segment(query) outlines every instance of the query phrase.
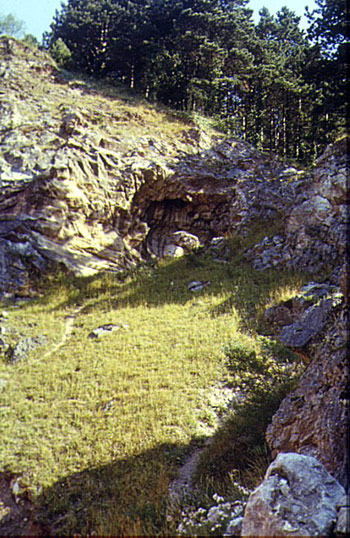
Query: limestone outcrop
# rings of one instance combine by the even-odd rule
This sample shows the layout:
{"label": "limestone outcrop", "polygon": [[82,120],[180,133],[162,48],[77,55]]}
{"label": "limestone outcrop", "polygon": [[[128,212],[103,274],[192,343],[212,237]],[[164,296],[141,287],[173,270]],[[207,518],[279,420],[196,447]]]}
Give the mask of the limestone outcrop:
{"label": "limestone outcrop", "polygon": [[247,144],[213,133],[209,134],[152,109],[143,103],[135,104],[118,97],[113,87],[102,87],[90,80],[72,81],[64,79],[49,56],[13,39],[0,37],[0,110],[0,293],[25,293],[33,275],[40,274],[52,264],[60,264],[75,274],[88,275],[98,271],[123,269],[151,256],[180,255],[216,237],[232,231],[248,211],[253,199],[259,199],[260,208],[271,213],[271,193],[275,193],[276,208],[282,199],[274,181],[273,163]]}
{"label": "limestone outcrop", "polygon": [[275,158],[266,158],[248,144],[180,122],[164,112],[157,112],[145,103],[130,102],[130,95],[122,99],[113,87],[102,86],[91,80],[71,80],[62,76],[49,56],[11,38],[1,37],[0,42],[0,247],[0,293],[26,293],[32,277],[57,263],[76,274],[87,275],[103,270],[122,270],[150,257],[176,256],[235,231],[245,233],[253,219],[273,220],[278,216],[285,229],[280,236],[268,237],[247,254],[258,269],[279,264],[316,270],[325,259],[335,261],[343,247],[345,208],[346,199],[344,141],[328,149],[311,176],[292,168],[287,168]]}
{"label": "limestone outcrop", "polygon": [[336,526],[337,512],[337,506],[345,494],[344,489],[326,470],[315,458],[292,453],[280,454],[273,463],[269,466],[262,484],[251,494],[246,507],[241,536],[329,536]]}
{"label": "limestone outcrop", "polygon": [[315,168],[308,174],[292,180],[292,184],[294,188],[294,199],[288,212],[282,216],[283,222],[281,234],[271,237],[266,237],[247,253],[247,258],[252,260],[254,267],[261,269],[277,266],[295,269],[304,269],[311,273],[317,274],[322,268],[328,268],[341,263],[346,251],[347,210],[349,202],[349,191],[347,187],[347,174],[349,163],[349,140],[344,136],[328,147],[315,163]]}
{"label": "limestone outcrop", "polygon": [[346,355],[348,318],[343,303],[330,308],[327,324],[309,344],[307,351],[310,362],[305,371],[302,375],[297,388],[287,396],[274,416],[272,422],[267,431],[267,440],[274,456],[281,452],[296,452],[313,456],[323,463],[327,470],[346,487],[348,486],[347,451],[346,441],[347,435],[347,410],[348,406],[347,393],[348,376]]}
{"label": "limestone outcrop", "polygon": [[[268,158],[247,144],[178,120],[169,113],[158,111],[93,80],[64,77],[49,56],[11,38],[0,37],[0,297],[29,294],[33,279],[51,268],[61,267],[77,275],[90,275],[102,270],[119,271],[153,257],[180,256],[205,244],[218,259],[225,257],[228,248],[225,236],[234,232],[245,235],[255,221],[278,222],[278,229],[248,250],[246,256],[257,270],[275,267],[307,270],[316,281],[319,271],[327,267],[331,275],[327,283],[313,282],[295,299],[267,310],[266,319],[275,335],[286,345],[302,353],[308,365],[296,390],[283,401],[266,434],[275,460],[265,477],[274,489],[265,494],[265,484],[260,493],[281,501],[263,535],[250,515],[253,509],[257,522],[270,518],[266,505],[255,496],[246,514],[242,533],[273,536],[309,532],[329,532],[334,522],[334,506],[325,509],[330,518],[315,523],[305,522],[303,498],[309,490],[309,475],[305,474],[303,487],[295,470],[304,461],[312,479],[322,475],[328,486],[339,492],[343,491],[327,473],[346,486],[346,342],[348,283],[345,255],[348,194],[346,182],[348,140],[344,137],[328,147],[311,172],[298,171],[273,158]],[[311,497],[313,511],[319,503],[316,484]],[[211,282],[193,281],[191,285],[194,292]],[[284,497],[288,498],[290,509],[283,520]],[[287,461],[285,452],[292,453]]]}

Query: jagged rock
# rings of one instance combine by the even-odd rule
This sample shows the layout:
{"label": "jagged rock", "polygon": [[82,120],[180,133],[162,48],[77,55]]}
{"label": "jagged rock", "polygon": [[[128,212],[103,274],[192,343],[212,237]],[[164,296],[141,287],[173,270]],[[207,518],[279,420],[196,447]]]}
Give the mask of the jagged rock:
{"label": "jagged rock", "polygon": [[295,452],[312,455],[318,458],[333,475],[345,486],[348,480],[346,467],[347,455],[346,439],[347,431],[347,366],[346,347],[348,322],[346,309],[342,306],[336,306],[329,311],[327,323],[321,334],[308,345],[309,365],[301,377],[297,388],[286,397],[273,417],[271,425],[267,428],[266,437],[274,457],[280,452]]}
{"label": "jagged rock", "polygon": [[268,237],[247,251],[246,255],[253,263],[255,269],[265,269],[276,266],[298,269],[303,269],[316,274],[321,268],[330,263],[334,265],[339,262],[344,254],[346,242],[347,203],[346,174],[348,163],[348,156],[347,139],[343,138],[330,145],[316,162],[316,166],[312,173],[293,181],[290,187],[294,189],[292,193],[288,193],[286,201],[280,207],[287,217],[283,226],[284,232],[281,243],[274,245],[273,238]]}
{"label": "jagged rock", "polygon": [[[255,266],[261,269],[283,263],[289,267],[304,267],[316,270],[324,259],[336,259],[342,246],[345,232],[344,143],[340,141],[327,151],[311,176],[285,167],[276,160],[269,160],[248,144],[187,126],[176,136],[163,132],[150,137],[143,133],[122,136],[113,126],[133,123],[137,130],[144,120],[137,110],[128,109],[122,101],[106,99],[87,84],[65,82],[51,58],[42,51],[34,51],[14,39],[0,37],[1,69],[6,97],[3,104],[7,111],[0,126],[0,142],[2,150],[0,161],[0,293],[26,293],[35,274],[61,264],[77,275],[90,275],[102,270],[122,270],[150,257],[180,256],[201,245],[208,245],[212,239],[236,231],[243,233],[256,218],[270,219],[284,213],[291,215],[287,221],[288,237],[276,235],[253,254]],[[314,209],[311,216],[319,228],[316,232],[305,222],[297,229],[293,228],[294,217],[308,218],[309,198]],[[223,243],[215,245],[217,260],[225,260],[229,255]],[[98,100],[98,114],[91,98],[92,93]],[[72,96],[77,106],[71,108]]]}
{"label": "jagged rock", "polygon": [[302,348],[316,335],[322,330],[327,320],[327,316],[332,308],[333,307],[333,303],[332,299],[325,299],[319,304],[313,305],[305,311],[300,320],[290,325],[285,326],[282,331],[280,337],[280,341],[285,345],[294,348]]}
{"label": "jagged rock", "polygon": [[315,458],[292,453],[278,454],[275,461],[269,466],[262,484],[251,494],[246,507],[242,529],[242,536],[329,536],[335,526],[337,514],[336,510],[337,504],[345,493],[344,489],[326,470]]}
{"label": "jagged rock", "polygon": [[122,329],[127,329],[129,328],[127,324],[123,323],[119,324],[105,324],[100,326],[89,333],[88,337],[92,339],[94,339],[102,337],[111,334],[116,331]]}
{"label": "jagged rock", "polygon": [[[0,162],[0,289],[2,294],[28,290],[33,274],[61,264],[77,275],[90,275],[102,270],[122,270],[152,256],[182,255],[201,245],[208,244],[213,237],[223,236],[256,216],[272,216],[292,202],[295,188],[286,180],[275,181],[274,169],[282,169],[246,143],[186,126],[176,136],[163,132],[150,137],[137,133],[143,118],[138,111],[127,107],[122,101],[107,99],[86,84],[68,83],[59,74],[52,59],[40,50],[34,51],[12,38],[0,37],[1,56],[0,69],[9,76],[3,78],[8,113],[0,130],[1,157]],[[124,123],[136,126],[135,134],[120,135],[117,127]],[[98,102],[98,114],[91,98],[92,90]],[[12,120],[15,114],[22,122],[18,125]],[[68,105],[73,99],[77,106]]]}

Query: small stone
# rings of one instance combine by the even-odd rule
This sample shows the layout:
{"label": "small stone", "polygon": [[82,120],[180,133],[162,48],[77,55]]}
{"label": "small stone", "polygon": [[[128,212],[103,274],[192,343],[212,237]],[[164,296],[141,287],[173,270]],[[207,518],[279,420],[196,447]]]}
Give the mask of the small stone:
{"label": "small stone", "polygon": [[127,324],[123,323],[119,324],[105,324],[100,326],[92,331],[91,332],[88,336],[88,338],[93,339],[95,339],[111,334],[116,331],[122,329],[126,329],[126,331],[129,327]]}
{"label": "small stone", "polygon": [[14,346],[10,346],[6,351],[6,355],[10,363],[14,364],[26,358],[29,353],[37,347],[45,344],[47,340],[45,336],[40,336],[36,337],[27,337],[20,339],[18,343]]}
{"label": "small stone", "polygon": [[188,290],[194,292],[202,290],[205,287],[210,285],[212,283],[209,281],[193,281],[188,284]]}
{"label": "small stone", "polygon": [[224,536],[240,536],[242,530],[243,518],[242,516],[238,516],[231,520],[226,529]]}

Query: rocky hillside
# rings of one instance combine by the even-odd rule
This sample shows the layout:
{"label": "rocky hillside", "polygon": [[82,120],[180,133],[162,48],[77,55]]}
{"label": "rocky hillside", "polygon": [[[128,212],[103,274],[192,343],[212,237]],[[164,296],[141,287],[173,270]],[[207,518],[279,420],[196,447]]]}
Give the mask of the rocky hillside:
{"label": "rocky hillside", "polygon": [[289,180],[300,175],[296,170],[285,170],[282,164],[268,159],[244,143],[182,123],[165,112],[160,112],[130,98],[121,99],[112,87],[101,87],[90,81],[64,79],[49,56],[12,39],[0,38],[1,71],[0,238],[1,242],[0,275],[0,293],[25,292],[31,276],[53,263],[60,263],[73,273],[85,275],[102,270],[119,270],[151,256],[178,255],[215,237],[231,233],[247,219],[260,215],[270,219],[292,203],[295,188]]}
{"label": "rocky hillside", "polygon": [[[267,309],[265,313],[267,332],[301,355],[307,366],[297,389],[284,400],[267,431],[267,439],[274,456],[288,452],[308,458],[309,472],[321,473],[329,484],[328,472],[346,487],[346,411],[347,407],[346,342],[348,289],[346,259],[347,173],[347,138],[338,140],[320,157],[311,171],[298,170],[263,154],[241,141],[232,140],[219,133],[180,121],[169,112],[157,110],[129,95],[120,96],[114,87],[83,79],[73,79],[59,72],[50,56],[9,38],[1,37],[0,42],[0,294],[4,299],[31,294],[36,277],[59,266],[77,275],[90,275],[100,271],[117,271],[134,266],[141,261],[168,256],[178,257],[200,246],[224,244],[227,236],[245,236],[258,228],[259,236],[255,245],[246,250],[245,255],[258,271],[273,267],[304,270],[310,273],[310,283],[294,298]],[[272,532],[281,535],[310,532],[331,532],[334,526],[335,508],[323,527],[304,527],[279,516],[271,523],[276,511],[265,509],[268,495],[273,506],[274,493],[270,493],[262,498],[253,497],[248,505],[243,531],[246,535]],[[292,457],[274,464],[282,476],[295,475],[299,460]],[[333,504],[339,503],[344,489],[337,483]],[[260,530],[250,520],[261,509]],[[276,473],[273,467],[265,476],[269,484]],[[328,471],[319,471],[320,461]],[[273,489],[282,485],[275,480]]]}

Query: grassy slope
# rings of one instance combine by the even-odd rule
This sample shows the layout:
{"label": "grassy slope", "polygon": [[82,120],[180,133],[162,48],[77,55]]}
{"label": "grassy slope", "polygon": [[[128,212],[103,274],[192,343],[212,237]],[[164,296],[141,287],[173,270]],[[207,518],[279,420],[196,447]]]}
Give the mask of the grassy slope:
{"label": "grassy slope", "polygon": [[[19,308],[9,307],[9,324],[25,335],[47,335],[49,344],[15,365],[1,364],[0,377],[8,382],[2,394],[0,444],[5,468],[22,477],[21,481],[37,499],[42,522],[58,533],[138,534],[165,533],[165,497],[170,482],[189,450],[201,440],[200,425],[213,423],[213,417],[206,400],[210,389],[225,382],[238,383],[237,368],[233,374],[224,351],[227,343],[253,351],[264,361],[261,341],[255,336],[256,318],[260,307],[272,297],[289,291],[300,283],[300,277],[286,273],[253,271],[238,257],[227,265],[216,263],[207,257],[192,255],[181,260],[161,262],[155,269],[145,268],[123,278],[111,275],[91,279],[70,280],[58,277],[46,285],[45,296]],[[55,354],[45,355],[62,336],[67,317],[79,305],[83,305],[70,338]],[[129,326],[99,340],[88,339],[89,332],[103,323],[121,323]],[[194,280],[211,280],[211,286],[196,294],[187,290],[187,283]],[[220,458],[220,449],[216,445],[213,458]],[[249,382],[250,372],[243,372],[242,379]]]}

